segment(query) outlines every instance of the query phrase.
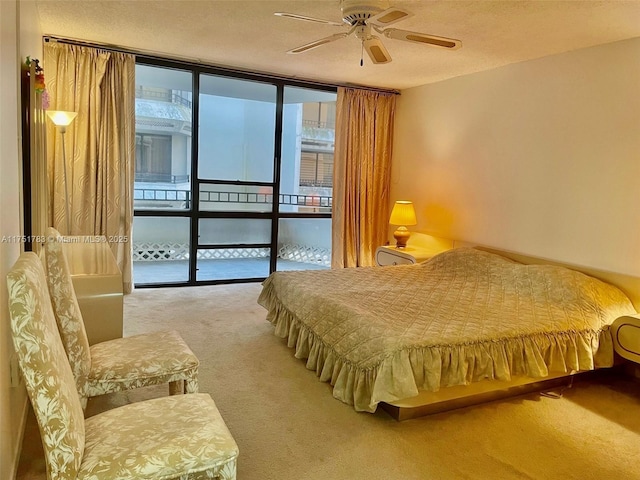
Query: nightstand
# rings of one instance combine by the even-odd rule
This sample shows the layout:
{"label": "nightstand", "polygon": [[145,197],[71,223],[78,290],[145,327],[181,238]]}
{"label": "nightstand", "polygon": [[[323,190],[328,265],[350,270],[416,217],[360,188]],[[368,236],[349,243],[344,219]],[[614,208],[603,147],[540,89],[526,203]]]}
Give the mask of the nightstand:
{"label": "nightstand", "polygon": [[627,315],[620,317],[613,322],[610,329],[612,336],[614,349],[617,354],[626,359],[636,363],[640,365],[640,314],[634,315]]}
{"label": "nightstand", "polygon": [[375,253],[375,261],[378,266],[384,266],[408,264],[415,264],[429,259],[447,249],[430,249],[408,245],[405,248],[399,249],[394,246],[382,246],[378,247]]}

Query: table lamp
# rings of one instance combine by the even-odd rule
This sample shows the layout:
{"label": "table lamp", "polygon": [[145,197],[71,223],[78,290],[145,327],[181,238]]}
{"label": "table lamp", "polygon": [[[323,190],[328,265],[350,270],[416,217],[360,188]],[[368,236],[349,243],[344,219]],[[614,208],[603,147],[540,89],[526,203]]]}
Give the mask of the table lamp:
{"label": "table lamp", "polygon": [[392,210],[389,222],[392,225],[398,226],[394,233],[394,237],[396,241],[396,248],[402,249],[406,247],[407,242],[410,237],[410,233],[406,226],[409,225],[415,225],[417,224],[415,212],[413,204],[411,201],[396,201]]}

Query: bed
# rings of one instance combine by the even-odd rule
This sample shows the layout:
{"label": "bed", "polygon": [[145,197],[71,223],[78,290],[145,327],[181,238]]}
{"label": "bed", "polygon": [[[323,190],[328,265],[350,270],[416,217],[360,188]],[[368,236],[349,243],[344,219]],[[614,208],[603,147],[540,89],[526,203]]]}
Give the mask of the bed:
{"label": "bed", "polygon": [[267,319],[275,326],[275,334],[286,339],[298,359],[306,359],[306,366],[333,386],[333,396],[362,412],[374,412],[379,404],[394,405],[442,392],[448,401],[466,395],[469,386],[482,385],[484,390],[502,390],[504,385],[514,386],[614,365],[614,352],[609,327],[619,316],[637,313],[631,300],[617,287],[574,270],[553,265],[527,265],[501,255],[476,248],[457,248],[440,254],[421,264],[317,271],[276,272],[265,279],[258,303],[267,309]]}

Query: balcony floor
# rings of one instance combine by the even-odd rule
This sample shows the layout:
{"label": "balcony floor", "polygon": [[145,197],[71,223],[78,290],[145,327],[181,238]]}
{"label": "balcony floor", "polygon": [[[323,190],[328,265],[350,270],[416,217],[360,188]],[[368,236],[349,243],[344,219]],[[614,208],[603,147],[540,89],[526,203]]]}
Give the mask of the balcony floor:
{"label": "balcony floor", "polygon": [[[267,277],[269,273],[269,258],[239,258],[237,259],[203,259],[198,261],[197,281],[248,279]],[[139,261],[133,262],[134,283],[138,285],[147,284],[184,282],[188,281],[188,261]],[[278,271],[309,270],[318,270],[327,269],[328,266],[278,259],[277,267]]]}

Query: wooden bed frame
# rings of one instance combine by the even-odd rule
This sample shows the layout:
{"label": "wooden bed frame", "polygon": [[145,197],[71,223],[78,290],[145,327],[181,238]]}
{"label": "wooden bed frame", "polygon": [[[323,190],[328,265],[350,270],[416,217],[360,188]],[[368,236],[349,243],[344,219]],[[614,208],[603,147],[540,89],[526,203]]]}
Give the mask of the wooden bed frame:
{"label": "wooden bed frame", "polygon": [[[378,406],[397,420],[400,421],[478,404],[521,395],[555,389],[569,386],[576,379],[588,378],[593,375],[594,371],[565,373],[550,376],[543,379],[526,377],[518,377],[509,382],[494,380],[483,381],[464,386],[447,387],[435,392],[423,391],[417,396],[388,403],[382,402]],[[561,266],[576,270],[602,280],[618,287],[630,298],[636,310],[640,312],[640,277],[600,270],[592,268],[579,266],[471,244],[467,244],[463,246],[472,246],[485,251],[498,254],[525,264],[544,264]]]}

